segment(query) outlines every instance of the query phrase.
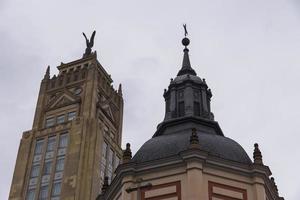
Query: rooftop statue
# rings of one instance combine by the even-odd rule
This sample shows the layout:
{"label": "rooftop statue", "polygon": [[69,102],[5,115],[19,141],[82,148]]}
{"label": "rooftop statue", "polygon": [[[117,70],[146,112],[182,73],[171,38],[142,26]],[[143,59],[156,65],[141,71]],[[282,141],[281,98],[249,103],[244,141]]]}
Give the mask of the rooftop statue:
{"label": "rooftop statue", "polygon": [[83,33],[84,36],[86,41],[86,49],[84,54],[83,57],[85,57],[91,54],[91,51],[94,44],[94,39],[96,32],[97,31],[93,31],[92,35],[89,41],[84,32]]}

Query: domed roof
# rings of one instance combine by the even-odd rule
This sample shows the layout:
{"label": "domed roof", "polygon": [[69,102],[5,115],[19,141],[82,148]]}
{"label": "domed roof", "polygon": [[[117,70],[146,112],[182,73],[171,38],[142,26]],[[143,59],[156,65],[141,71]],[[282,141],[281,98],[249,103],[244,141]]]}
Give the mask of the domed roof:
{"label": "domed roof", "polygon": [[[190,144],[189,140],[191,135],[190,131],[186,131],[185,133],[176,133],[158,136],[159,137],[154,137],[147,141],[137,152],[131,161],[138,163],[156,160],[165,158],[177,155],[181,152],[188,149]],[[244,164],[252,164],[251,160],[245,151],[238,143],[231,139],[223,136],[201,132],[198,132],[199,142],[200,146],[200,150],[206,151],[210,155],[222,158],[228,160],[238,162]]]}
{"label": "domed roof", "polygon": [[174,79],[174,83],[180,83],[185,81],[188,80],[194,81],[194,82],[199,84],[203,83],[203,82],[200,77],[194,75],[186,74],[185,74],[183,75],[178,76]]}

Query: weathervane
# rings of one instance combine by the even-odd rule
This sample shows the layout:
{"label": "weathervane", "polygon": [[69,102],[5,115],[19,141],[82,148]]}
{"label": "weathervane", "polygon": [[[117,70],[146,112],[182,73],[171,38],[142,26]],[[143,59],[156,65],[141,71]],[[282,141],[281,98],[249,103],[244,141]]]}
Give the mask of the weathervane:
{"label": "weathervane", "polygon": [[184,24],[183,25],[184,30],[185,34],[184,32],[185,37],[182,39],[182,43],[185,47],[184,51],[185,50],[189,51],[188,50],[187,46],[188,46],[190,42],[190,41],[186,36],[188,35],[187,28],[186,26],[188,25]]}
{"label": "weathervane", "polygon": [[185,38],[188,34],[186,24],[183,24],[184,29],[185,33]]}
{"label": "weathervane", "polygon": [[84,36],[86,41],[86,47],[85,52],[83,56],[84,57],[86,57],[91,54],[91,51],[94,44],[94,39],[96,32],[97,31],[93,31],[92,35],[89,41],[84,32],[83,33]]}

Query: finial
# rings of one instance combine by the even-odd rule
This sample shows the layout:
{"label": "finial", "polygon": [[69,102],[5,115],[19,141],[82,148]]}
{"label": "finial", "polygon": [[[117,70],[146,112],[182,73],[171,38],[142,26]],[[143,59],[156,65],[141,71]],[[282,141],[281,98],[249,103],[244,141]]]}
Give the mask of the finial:
{"label": "finial", "polygon": [[122,84],[120,82],[118,89],[118,93],[121,97],[122,95]]}
{"label": "finial", "polygon": [[104,194],[108,187],[109,186],[108,181],[108,176],[105,176],[104,178],[104,182],[101,190],[101,194]]}
{"label": "finial", "polygon": [[123,152],[123,163],[127,163],[131,160],[132,156],[131,148],[130,147],[130,143],[127,143],[126,146],[126,148]]}
{"label": "finial", "polygon": [[199,140],[196,130],[196,128],[192,128],[192,133],[190,137],[190,148],[199,148]]}
{"label": "finial", "polygon": [[259,150],[259,146],[256,142],[254,145],[254,150],[253,154],[254,164],[264,165],[263,164],[262,159],[262,155],[260,149]]}
{"label": "finial", "polygon": [[182,39],[182,43],[185,47],[184,51],[185,50],[187,50],[188,52],[187,46],[189,45],[190,41],[186,36],[188,35],[187,28],[186,29],[186,24],[183,24],[184,30],[185,34],[184,32],[185,37]]}
{"label": "finial", "polygon": [[44,74],[44,79],[50,79],[50,67],[48,64],[48,67],[47,67],[45,75]]}
{"label": "finial", "polygon": [[187,28],[186,29],[186,24],[183,25],[184,29],[185,33],[184,32],[185,37],[182,39],[182,43],[185,47],[183,51],[184,53],[183,61],[182,63],[182,67],[180,71],[178,72],[177,76],[188,74],[193,75],[197,75],[195,71],[192,69],[189,58],[189,53],[188,55],[189,49],[186,47],[189,45],[190,41],[186,36],[188,35]]}
{"label": "finial", "polygon": [[273,186],[277,195],[279,195],[278,188],[275,182],[275,178],[273,177],[270,178],[270,179]]}
{"label": "finial", "polygon": [[91,40],[88,40],[84,32],[83,33],[84,36],[86,41],[86,49],[84,55],[83,53],[83,57],[86,57],[90,55],[91,53],[92,48],[94,44],[94,39],[96,32],[97,31],[93,31],[92,35],[90,39]]}

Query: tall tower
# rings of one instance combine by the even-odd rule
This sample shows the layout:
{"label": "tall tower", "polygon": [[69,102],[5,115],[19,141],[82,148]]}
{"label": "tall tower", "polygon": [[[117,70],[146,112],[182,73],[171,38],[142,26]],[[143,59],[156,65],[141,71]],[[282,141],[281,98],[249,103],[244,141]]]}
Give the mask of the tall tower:
{"label": "tall tower", "polygon": [[29,200],[46,199],[56,200],[63,199],[70,200],[95,199],[100,192],[105,176],[110,180],[114,175],[114,170],[118,165],[122,156],[121,144],[122,132],[123,102],[121,84],[116,91],[112,85],[111,77],[98,61],[96,52],[91,51],[95,34],[95,31],[89,41],[86,37],[87,48],[82,58],[68,63],[62,63],[57,67],[59,71],[58,75],[54,75],[50,79],[50,67],[47,68],[45,75],[41,82],[32,129],[23,133],[18,152],[9,198],[13,200]]}
{"label": "tall tower", "polygon": [[254,145],[253,161],[251,160],[240,144],[224,135],[219,125],[215,120],[211,111],[210,102],[212,94],[205,80],[200,78],[191,66],[189,58],[189,39],[185,37],[181,42],[185,46],[182,66],[177,75],[170,83],[164,94],[166,108],[164,120],[159,124],[152,138],[145,142],[133,157],[128,143],[123,155],[123,162],[116,170],[116,175],[111,184],[106,180],[98,200],[199,200],[282,200],[283,198],[279,196],[277,187],[271,175],[271,171],[268,166],[264,165],[258,144]]}

